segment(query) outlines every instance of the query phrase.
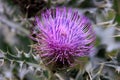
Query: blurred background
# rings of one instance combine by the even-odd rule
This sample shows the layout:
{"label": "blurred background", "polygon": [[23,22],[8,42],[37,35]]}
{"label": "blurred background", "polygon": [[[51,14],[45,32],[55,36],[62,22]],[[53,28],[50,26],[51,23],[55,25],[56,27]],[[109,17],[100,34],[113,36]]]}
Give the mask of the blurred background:
{"label": "blurred background", "polygon": [[[120,80],[120,0],[0,0],[0,80]],[[52,73],[47,69],[44,66],[38,54],[35,54],[31,47],[32,44],[34,44],[30,37],[32,28],[35,26],[35,16],[39,16],[43,10],[51,8],[59,7],[63,7],[61,6],[68,7],[69,7],[77,10],[85,15],[90,19],[97,37],[95,46],[95,50],[94,55],[90,55],[88,58],[84,57],[78,60],[83,61],[79,64],[75,64],[77,65],[73,68],[70,68],[66,71],[61,72],[61,71],[56,72]]]}

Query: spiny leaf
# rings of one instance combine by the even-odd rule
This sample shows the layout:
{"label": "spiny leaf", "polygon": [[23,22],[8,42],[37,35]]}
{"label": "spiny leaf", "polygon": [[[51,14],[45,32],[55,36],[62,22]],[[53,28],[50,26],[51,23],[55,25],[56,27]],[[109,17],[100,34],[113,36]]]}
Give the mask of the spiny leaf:
{"label": "spiny leaf", "polygon": [[[31,66],[35,68],[41,68],[39,64],[41,64],[40,60],[38,55],[34,55],[32,52],[32,49],[30,52],[26,53],[22,51],[20,51],[16,48],[17,53],[15,54],[11,54],[10,52],[6,52],[0,51],[3,56],[1,57],[0,58],[3,60],[8,61],[6,62],[10,61],[11,63],[15,63],[16,64],[17,63],[21,65],[18,66],[22,67],[23,64],[27,64],[29,66]],[[21,64],[21,63],[22,63],[22,64]]]}

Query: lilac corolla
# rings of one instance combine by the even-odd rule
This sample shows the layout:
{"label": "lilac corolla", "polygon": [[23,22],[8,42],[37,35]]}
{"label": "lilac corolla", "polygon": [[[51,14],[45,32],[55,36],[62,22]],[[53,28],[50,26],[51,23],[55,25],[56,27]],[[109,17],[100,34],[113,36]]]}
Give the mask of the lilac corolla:
{"label": "lilac corolla", "polygon": [[54,9],[49,9],[44,12],[41,14],[41,18],[36,17],[37,26],[36,28],[37,30],[36,37],[33,39],[37,41],[35,48],[37,52],[38,53],[39,53],[41,58],[42,58],[44,63],[48,65],[53,63],[56,65],[63,65],[68,66],[75,62],[76,59],[80,57],[87,56],[91,53],[91,51],[94,46],[95,38],[96,38],[90,22],[89,19],[82,14],[78,13],[78,11],[73,10],[70,8],[58,8]]}

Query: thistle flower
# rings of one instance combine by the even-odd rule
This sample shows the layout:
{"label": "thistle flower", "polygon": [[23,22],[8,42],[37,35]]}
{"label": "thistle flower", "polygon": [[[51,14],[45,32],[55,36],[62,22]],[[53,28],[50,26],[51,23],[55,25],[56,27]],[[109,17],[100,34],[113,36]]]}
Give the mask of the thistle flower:
{"label": "thistle flower", "polygon": [[93,30],[90,22],[88,18],[83,15],[78,13],[78,11],[75,11],[71,9],[67,8],[58,8],[54,9],[49,9],[42,13],[41,15],[41,19],[37,18],[39,17],[36,18],[37,24],[36,30],[37,29],[36,37],[32,38],[37,41],[37,43],[35,47],[36,50],[40,55],[44,63],[48,65],[49,64],[53,64],[56,66],[60,67],[69,66],[73,63],[74,63],[77,58],[80,57],[87,56],[90,54],[92,47],[93,49],[95,38],[95,34]]}

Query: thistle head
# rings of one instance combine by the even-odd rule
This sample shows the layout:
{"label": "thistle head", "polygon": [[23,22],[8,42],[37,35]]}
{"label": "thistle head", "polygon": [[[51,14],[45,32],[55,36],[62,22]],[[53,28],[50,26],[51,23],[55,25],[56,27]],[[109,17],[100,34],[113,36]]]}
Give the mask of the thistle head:
{"label": "thistle head", "polygon": [[49,9],[44,12],[41,14],[41,18],[36,17],[37,26],[36,29],[37,30],[36,37],[32,38],[37,41],[35,48],[37,52],[38,53],[39,53],[43,61],[46,65],[50,64],[54,64],[55,66],[62,67],[67,66],[67,67],[74,63],[77,58],[80,57],[87,56],[91,53],[91,49],[93,48],[95,40],[95,34],[93,30],[90,22],[88,18],[83,15],[78,13],[78,12],[68,8],[58,8],[54,9]]}

